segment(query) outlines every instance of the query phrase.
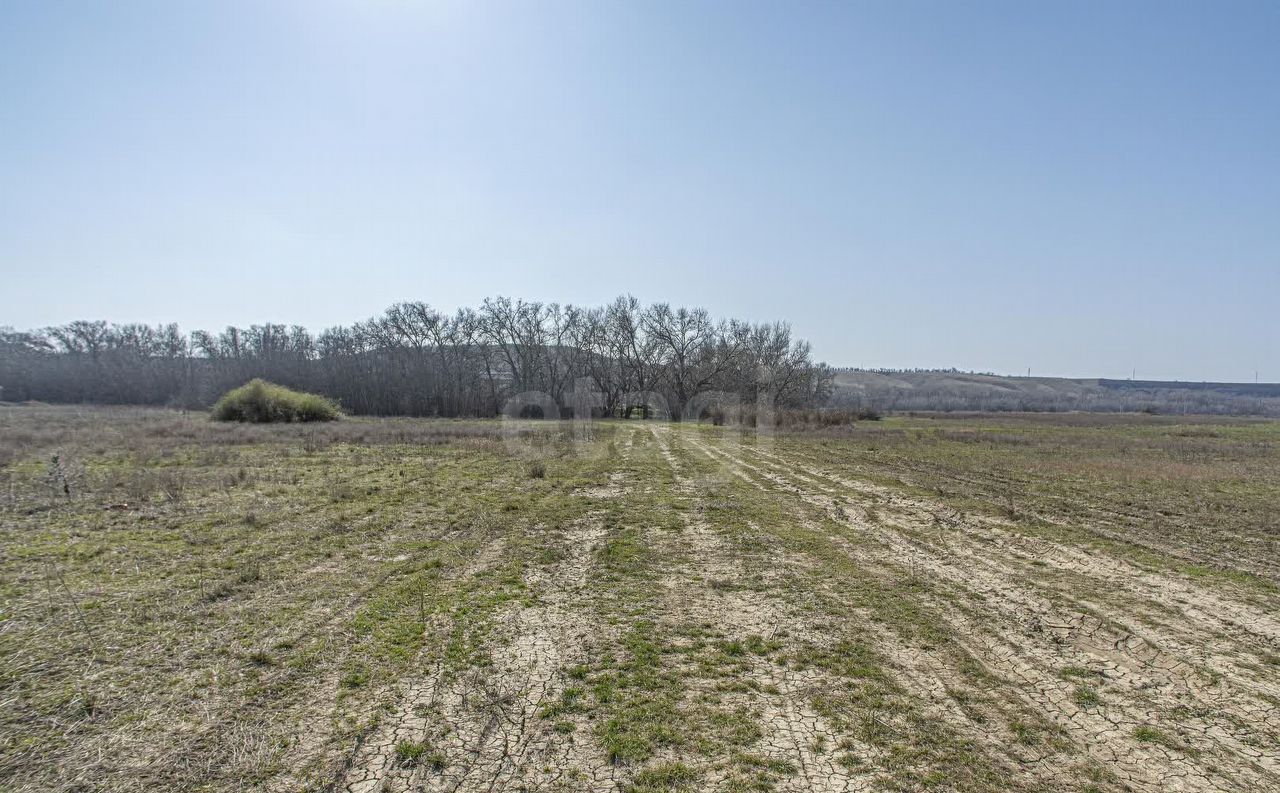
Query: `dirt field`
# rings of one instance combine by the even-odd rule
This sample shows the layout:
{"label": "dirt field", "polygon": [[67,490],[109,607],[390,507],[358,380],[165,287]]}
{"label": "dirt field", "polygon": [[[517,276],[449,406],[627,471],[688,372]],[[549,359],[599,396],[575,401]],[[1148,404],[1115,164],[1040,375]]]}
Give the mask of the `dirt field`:
{"label": "dirt field", "polygon": [[355,419],[327,426],[215,426],[202,416],[140,410],[0,406],[0,789],[20,791],[453,791],[1280,790],[1280,422],[1097,415],[899,418],[822,431],[743,435],[720,428],[634,421],[596,423],[586,438],[569,425],[531,423],[517,439],[496,422]]}

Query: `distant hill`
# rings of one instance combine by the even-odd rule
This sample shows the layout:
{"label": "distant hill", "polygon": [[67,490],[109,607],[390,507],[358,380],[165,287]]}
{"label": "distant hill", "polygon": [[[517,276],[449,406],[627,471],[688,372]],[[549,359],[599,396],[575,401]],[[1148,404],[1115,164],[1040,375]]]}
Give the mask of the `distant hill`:
{"label": "distant hill", "polygon": [[1140,411],[1179,414],[1195,413],[1280,416],[1280,384],[1228,383],[1058,378],[1050,377],[1017,377],[950,371],[898,371],[837,369],[832,405],[862,407],[886,411],[922,410],[1043,411],[1092,411],[1115,412]]}

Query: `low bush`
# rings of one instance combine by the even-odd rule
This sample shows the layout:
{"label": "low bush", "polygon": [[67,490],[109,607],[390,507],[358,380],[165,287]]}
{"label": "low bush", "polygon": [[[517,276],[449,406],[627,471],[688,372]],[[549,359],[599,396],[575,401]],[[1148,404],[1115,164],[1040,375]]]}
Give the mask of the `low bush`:
{"label": "low bush", "polygon": [[299,392],[259,379],[255,379],[226,393],[213,407],[212,416],[215,420],[260,423],[330,421],[338,419],[342,414],[336,402],[319,395]]}

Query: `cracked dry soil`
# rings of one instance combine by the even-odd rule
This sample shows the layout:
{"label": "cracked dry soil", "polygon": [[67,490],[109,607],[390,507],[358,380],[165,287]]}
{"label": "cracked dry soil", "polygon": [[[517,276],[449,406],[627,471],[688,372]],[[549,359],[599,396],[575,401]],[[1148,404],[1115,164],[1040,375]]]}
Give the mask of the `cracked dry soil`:
{"label": "cracked dry soil", "polygon": [[[462,620],[486,626],[463,662],[438,652],[457,625],[429,624],[424,653],[387,699],[328,787],[350,793],[390,791],[701,790],[851,791],[877,789],[1280,790],[1280,626],[1275,609],[1259,608],[1225,588],[1146,568],[1098,550],[1025,535],[1007,521],[956,514],[946,505],[880,485],[765,443],[732,442],[695,428],[622,426],[600,480],[566,496],[586,503],[585,511],[562,525],[535,525],[542,557],[520,560],[519,597]],[[488,565],[529,547],[513,544],[494,551]],[[484,559],[462,576],[482,574]]]}

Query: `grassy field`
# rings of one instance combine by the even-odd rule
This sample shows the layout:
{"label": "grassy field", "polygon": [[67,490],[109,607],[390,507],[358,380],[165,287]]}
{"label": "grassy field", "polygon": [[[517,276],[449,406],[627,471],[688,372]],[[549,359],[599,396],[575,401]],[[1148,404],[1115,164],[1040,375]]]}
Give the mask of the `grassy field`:
{"label": "grassy field", "polygon": [[494,422],[351,419],[325,426],[231,426],[161,410],[0,406],[0,791],[445,791],[1266,790],[1280,785],[1280,422],[1097,415],[899,417],[820,431],[741,435],[727,429],[646,422],[504,425]]}

